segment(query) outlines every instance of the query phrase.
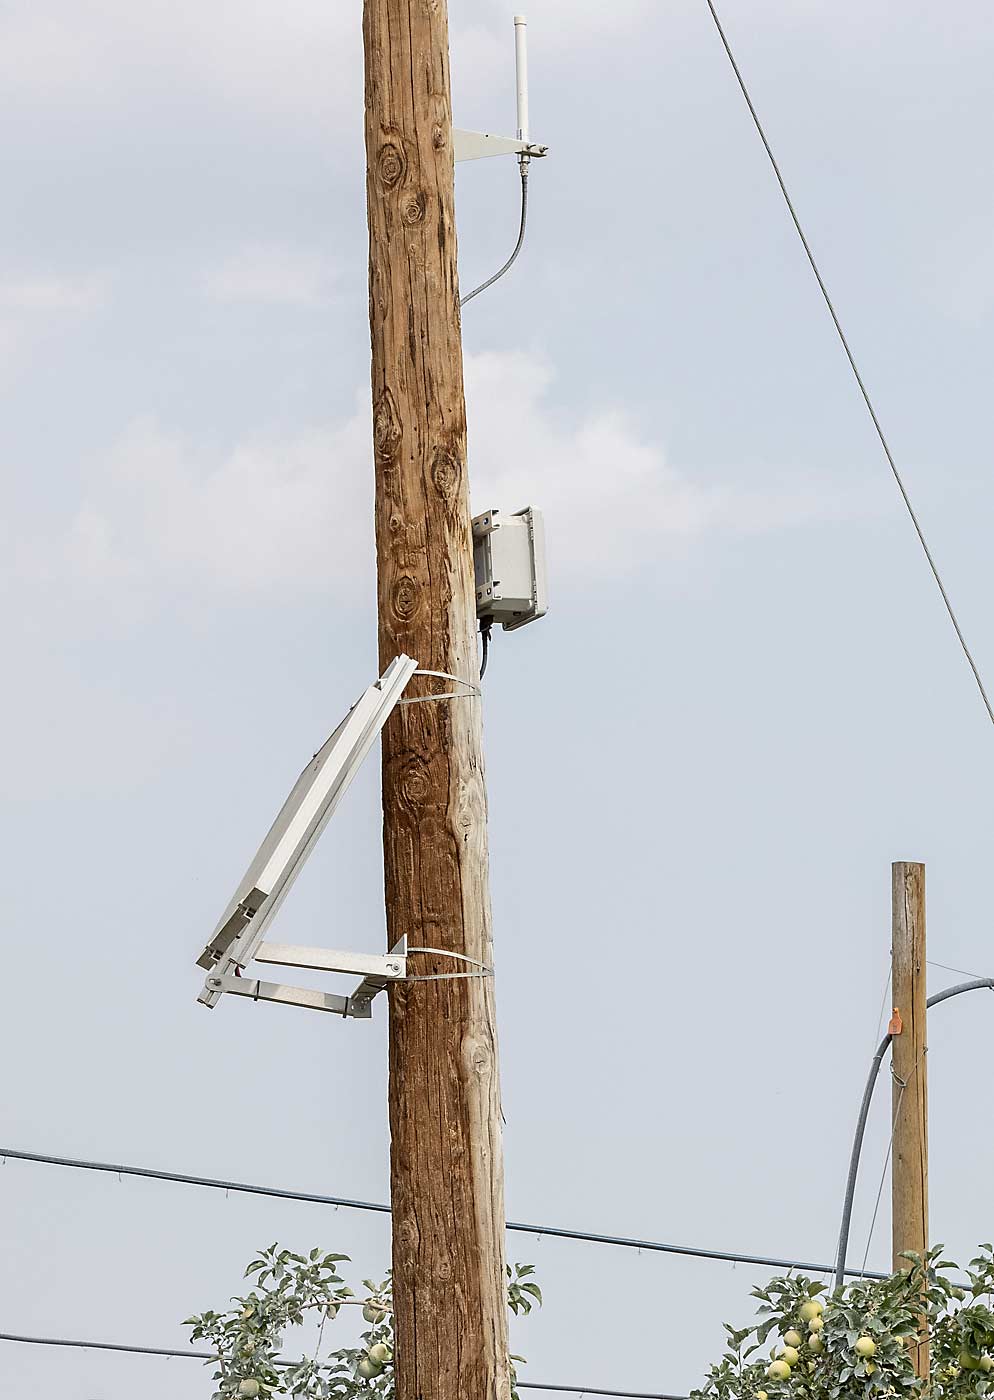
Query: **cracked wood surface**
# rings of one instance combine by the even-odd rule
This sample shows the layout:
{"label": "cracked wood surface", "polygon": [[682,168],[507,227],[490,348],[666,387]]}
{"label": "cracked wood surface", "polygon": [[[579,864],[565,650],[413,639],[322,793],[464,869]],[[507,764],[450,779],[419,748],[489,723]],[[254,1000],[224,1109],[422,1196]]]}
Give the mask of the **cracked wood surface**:
{"label": "cracked wood surface", "polygon": [[[475,681],[478,669],[455,230],[447,20],[445,0],[365,0],[364,21],[369,272],[380,669],[403,650],[425,667]],[[508,1400],[502,1145],[493,978],[469,977],[390,987],[390,1106],[397,1398],[405,1400]],[[410,945],[448,950],[493,966],[480,700],[462,698],[397,709],[385,728],[383,743],[383,814],[388,947],[405,935]],[[411,975],[467,970],[467,963],[420,953],[410,958]],[[408,694],[452,687],[415,677]]]}

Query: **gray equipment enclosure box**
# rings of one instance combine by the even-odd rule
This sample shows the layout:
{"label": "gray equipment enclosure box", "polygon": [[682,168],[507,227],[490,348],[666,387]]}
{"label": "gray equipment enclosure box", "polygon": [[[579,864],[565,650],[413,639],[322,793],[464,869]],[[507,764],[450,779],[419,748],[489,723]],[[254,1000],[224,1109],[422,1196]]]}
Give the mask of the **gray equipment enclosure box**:
{"label": "gray equipment enclosure box", "polygon": [[504,515],[496,508],[472,519],[473,534],[477,615],[482,623],[499,623],[506,630],[512,630],[545,615],[548,608],[546,576],[544,528],[541,511],[528,507],[510,515]]}

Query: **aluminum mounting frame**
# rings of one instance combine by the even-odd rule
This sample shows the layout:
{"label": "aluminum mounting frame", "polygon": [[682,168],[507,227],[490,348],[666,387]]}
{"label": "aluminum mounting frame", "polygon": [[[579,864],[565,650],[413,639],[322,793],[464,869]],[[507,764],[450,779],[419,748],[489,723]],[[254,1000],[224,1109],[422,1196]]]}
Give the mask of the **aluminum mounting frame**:
{"label": "aluminum mounting frame", "polygon": [[[417,669],[417,661],[401,654],[362,695],[297,780],[197,962],[209,973],[198,1001],[212,1009],[225,993],[308,1007],[366,1018],[373,998],[392,980],[403,979],[407,960],[399,949],[381,956],[264,943],[264,934],[348,787]],[[242,977],[243,968],[254,960],[321,970],[359,973],[363,979],[349,998]]]}
{"label": "aluminum mounting frame", "polygon": [[264,964],[332,972],[362,974],[362,979],[351,994],[346,995],[270,982],[238,974],[213,972],[207,977],[206,987],[219,997],[226,994],[327,1012],[347,1018],[370,1019],[373,999],[392,982],[404,981],[408,962],[401,942],[390,954],[376,955],[285,945],[262,943],[254,960]]}

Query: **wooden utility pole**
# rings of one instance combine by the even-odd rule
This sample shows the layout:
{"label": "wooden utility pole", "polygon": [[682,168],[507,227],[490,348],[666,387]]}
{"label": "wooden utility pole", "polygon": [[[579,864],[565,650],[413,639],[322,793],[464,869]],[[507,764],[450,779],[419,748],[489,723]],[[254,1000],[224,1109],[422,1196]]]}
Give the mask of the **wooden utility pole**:
{"label": "wooden utility pole", "polygon": [[[900,1256],[905,1250],[924,1255],[928,1247],[928,1190],[925,866],[919,863],[895,862],[892,868],[892,991],[896,1025],[901,1027],[892,1040],[893,1091],[892,1210],[893,1264],[895,1271],[909,1266]],[[918,1375],[928,1375],[928,1345],[917,1346],[915,1360]]]}
{"label": "wooden utility pole", "polygon": [[[501,1124],[493,979],[491,922],[480,699],[473,696],[398,708],[383,733],[385,891],[389,943],[444,951],[410,956],[411,977],[459,973],[460,978],[409,982],[391,988],[389,1089],[397,1400],[505,1400],[509,1397]],[[454,172],[446,0],[364,0],[367,184],[380,668],[404,651],[423,667],[475,683],[479,675],[454,210]],[[452,683],[420,681],[424,689],[454,690]]]}

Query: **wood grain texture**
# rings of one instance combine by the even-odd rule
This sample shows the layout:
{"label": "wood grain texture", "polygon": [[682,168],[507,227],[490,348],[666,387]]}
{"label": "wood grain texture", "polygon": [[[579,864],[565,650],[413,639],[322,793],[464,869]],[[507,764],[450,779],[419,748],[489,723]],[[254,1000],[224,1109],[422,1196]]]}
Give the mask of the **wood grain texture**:
{"label": "wood grain texture", "polygon": [[[427,668],[475,681],[479,670],[468,487],[454,202],[446,0],[365,0],[367,188],[380,667],[403,650]],[[503,1167],[493,979],[408,982],[390,989],[390,1112],[397,1397],[401,1400],[505,1400],[510,1396],[505,1295]],[[448,950],[493,966],[480,701],[472,697],[396,710],[383,733],[385,887],[389,946],[405,935],[410,945]],[[423,953],[410,958],[411,974],[465,970],[467,964]],[[420,678],[413,687],[452,689]]]}
{"label": "wood grain texture", "polygon": [[[924,1254],[928,1246],[927,1042],[926,1019],[925,866],[917,863],[897,862],[892,866],[892,998],[902,1017],[903,1031],[893,1039],[893,1112],[895,1124],[892,1157],[892,1234],[894,1270],[908,1267],[908,1261],[899,1258],[904,1250]],[[916,1348],[916,1368],[918,1375],[928,1375],[928,1346],[923,1344]]]}

